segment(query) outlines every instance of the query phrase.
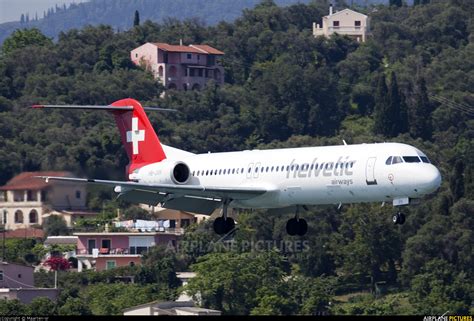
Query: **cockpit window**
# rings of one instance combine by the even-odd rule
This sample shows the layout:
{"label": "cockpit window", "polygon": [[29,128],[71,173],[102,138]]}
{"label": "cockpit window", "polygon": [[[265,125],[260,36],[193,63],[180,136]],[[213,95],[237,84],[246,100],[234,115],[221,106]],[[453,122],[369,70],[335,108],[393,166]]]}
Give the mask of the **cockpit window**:
{"label": "cockpit window", "polygon": [[420,156],[421,159],[423,163],[430,163],[429,159],[425,156]]}
{"label": "cockpit window", "polygon": [[392,164],[403,163],[403,161],[401,157],[399,156],[394,156],[392,160]]}
{"label": "cockpit window", "polygon": [[404,161],[408,163],[418,163],[420,162],[420,158],[417,156],[403,156]]}
{"label": "cockpit window", "polygon": [[386,165],[390,165],[392,161],[392,156],[390,156],[386,161]]}

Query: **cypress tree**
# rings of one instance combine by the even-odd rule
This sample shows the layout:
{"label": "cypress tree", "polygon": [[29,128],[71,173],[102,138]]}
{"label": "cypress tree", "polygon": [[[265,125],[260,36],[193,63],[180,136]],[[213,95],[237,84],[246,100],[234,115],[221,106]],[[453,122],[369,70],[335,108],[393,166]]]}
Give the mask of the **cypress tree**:
{"label": "cypress tree", "polygon": [[133,27],[134,26],[139,26],[140,23],[140,19],[138,10],[135,10],[134,17]]}
{"label": "cypress tree", "polygon": [[462,161],[463,160],[458,159],[455,164],[450,178],[450,189],[453,197],[453,201],[455,202],[464,196],[464,165]]}
{"label": "cypress tree", "polygon": [[388,108],[389,103],[388,98],[388,91],[385,78],[385,76],[382,72],[379,77],[376,91],[375,95],[374,118],[374,134],[380,134],[385,136],[389,136],[392,130],[392,120],[390,119],[391,115],[389,115]]}
{"label": "cypress tree", "polygon": [[429,100],[427,92],[426,83],[423,77],[418,77],[416,83],[414,87],[414,104],[410,108],[409,115],[410,113],[409,127],[410,135],[414,138],[420,137],[426,140],[430,139],[432,134],[431,116],[432,108],[431,104]]}
{"label": "cypress tree", "polygon": [[406,100],[404,95],[399,89],[396,75],[393,71],[391,75],[390,87],[388,93],[388,105],[387,112],[392,122],[390,131],[387,130],[388,136],[393,137],[405,132],[408,130],[408,120]]}
{"label": "cypress tree", "polygon": [[402,0],[390,0],[389,3],[390,7],[391,6],[401,7],[402,5]]}
{"label": "cypress tree", "polygon": [[21,14],[20,22],[21,24],[25,23],[25,15],[23,14]]}

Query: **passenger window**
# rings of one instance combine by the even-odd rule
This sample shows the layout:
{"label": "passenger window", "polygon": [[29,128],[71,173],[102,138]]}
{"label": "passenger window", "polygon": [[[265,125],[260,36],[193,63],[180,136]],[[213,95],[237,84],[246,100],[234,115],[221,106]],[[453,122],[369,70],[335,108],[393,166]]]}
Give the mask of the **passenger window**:
{"label": "passenger window", "polygon": [[394,156],[392,160],[392,164],[403,163],[403,161],[401,157],[399,156]]}
{"label": "passenger window", "polygon": [[243,175],[244,171],[244,168],[241,168],[241,172]]}
{"label": "passenger window", "polygon": [[420,156],[421,159],[423,163],[430,163],[429,159],[425,156]]}
{"label": "passenger window", "polygon": [[269,171],[269,167],[267,165],[266,170],[267,173]]}
{"label": "passenger window", "polygon": [[235,169],[232,169],[232,174],[235,174]]}
{"label": "passenger window", "polygon": [[392,160],[392,156],[391,156],[386,160],[385,164],[386,162],[386,165],[391,165]]}
{"label": "passenger window", "polygon": [[417,156],[403,156],[403,160],[408,163],[419,163],[420,161],[419,157]]}

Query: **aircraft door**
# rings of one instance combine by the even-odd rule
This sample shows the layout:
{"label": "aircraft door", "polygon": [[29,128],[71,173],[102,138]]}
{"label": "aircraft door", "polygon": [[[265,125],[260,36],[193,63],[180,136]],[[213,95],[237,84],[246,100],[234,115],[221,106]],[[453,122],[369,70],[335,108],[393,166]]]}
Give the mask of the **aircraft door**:
{"label": "aircraft door", "polygon": [[369,157],[366,164],[366,181],[367,185],[377,185],[377,182],[375,176],[375,169],[376,157]]}

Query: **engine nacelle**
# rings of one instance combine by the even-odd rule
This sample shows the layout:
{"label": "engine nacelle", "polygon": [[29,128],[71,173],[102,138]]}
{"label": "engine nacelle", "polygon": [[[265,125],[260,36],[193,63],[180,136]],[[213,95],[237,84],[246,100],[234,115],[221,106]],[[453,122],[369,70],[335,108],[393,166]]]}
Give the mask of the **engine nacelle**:
{"label": "engine nacelle", "polygon": [[181,161],[163,160],[162,162],[150,165],[140,170],[138,174],[140,181],[151,183],[170,184],[182,185],[188,183],[191,178],[191,173],[188,165]]}

